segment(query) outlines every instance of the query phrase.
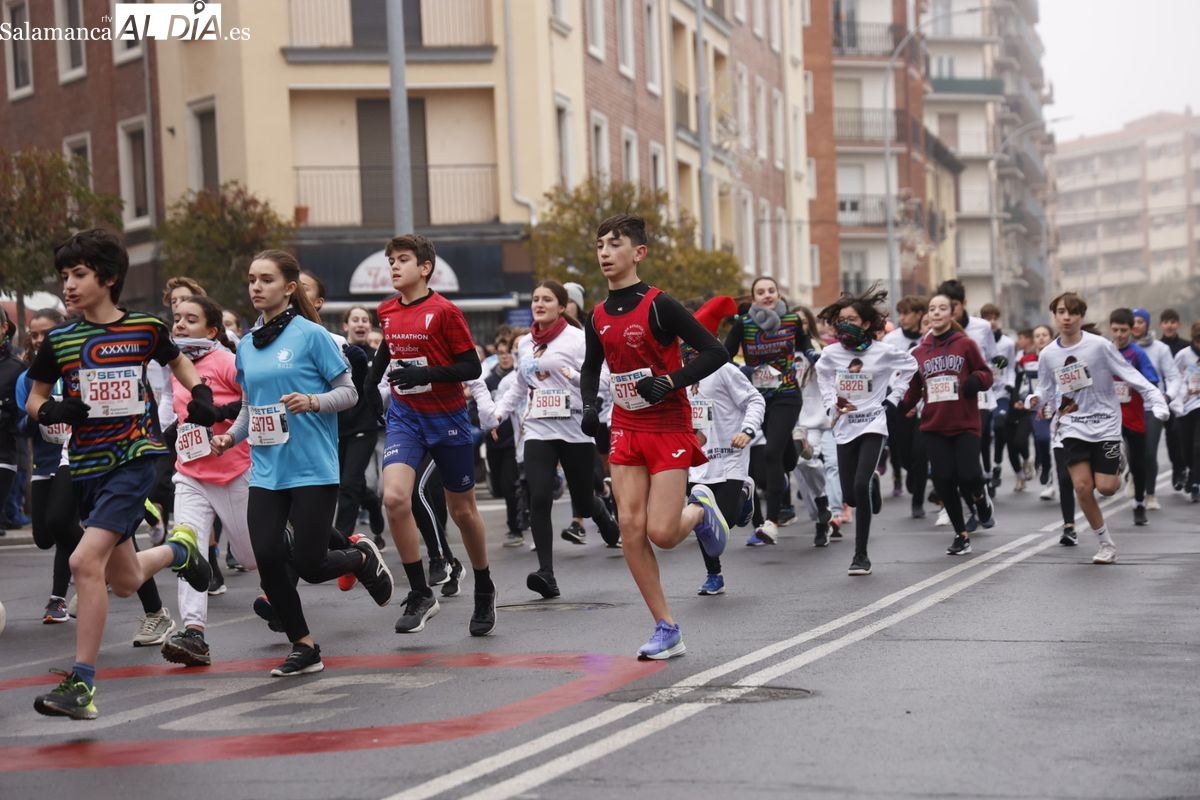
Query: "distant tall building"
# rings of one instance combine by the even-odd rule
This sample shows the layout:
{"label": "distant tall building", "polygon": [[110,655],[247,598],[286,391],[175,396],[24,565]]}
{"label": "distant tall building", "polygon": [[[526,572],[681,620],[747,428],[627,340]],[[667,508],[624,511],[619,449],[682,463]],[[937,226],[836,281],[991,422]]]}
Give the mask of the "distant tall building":
{"label": "distant tall building", "polygon": [[1060,288],[1082,292],[1093,307],[1106,310],[1136,302],[1138,289],[1149,283],[1163,283],[1200,275],[1200,118],[1188,110],[1184,113],[1159,113],[1126,123],[1120,130],[1059,143],[1054,161],[1057,196],[1058,251],[1055,260],[1055,279]]}

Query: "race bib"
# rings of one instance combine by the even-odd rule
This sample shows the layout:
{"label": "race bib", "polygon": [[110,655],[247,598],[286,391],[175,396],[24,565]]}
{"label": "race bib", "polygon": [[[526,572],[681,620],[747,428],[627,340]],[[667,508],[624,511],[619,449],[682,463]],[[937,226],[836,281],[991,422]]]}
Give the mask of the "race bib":
{"label": "race bib", "polygon": [[781,373],[770,365],[762,365],[754,369],[751,377],[751,381],[754,387],[758,389],[773,389],[778,388],[781,384]]}
{"label": "race bib", "polygon": [[[416,356],[403,359],[394,359],[389,362],[389,372],[400,367],[403,363],[410,366],[422,367],[427,366],[428,361],[427,357],[421,356]],[[424,384],[405,389],[401,389],[393,386],[392,391],[399,395],[409,395],[428,392],[432,389],[430,384]]]}
{"label": "race bib", "polygon": [[211,454],[210,433],[208,429],[202,426],[189,423],[181,423],[178,428],[176,447],[179,463],[189,463]]}
{"label": "race bib", "polygon": [[652,376],[652,372],[648,367],[629,372],[611,375],[610,379],[613,402],[622,408],[628,410],[640,410],[650,406],[636,391],[636,383],[643,378]]}
{"label": "race bib", "polygon": [[1054,369],[1055,380],[1060,392],[1072,392],[1093,386],[1091,375],[1085,364],[1077,362]]}
{"label": "race bib", "polygon": [[141,416],[145,411],[145,403],[142,397],[140,381],[141,371],[140,367],[119,367],[100,369],[79,369],[81,400],[90,406],[89,418],[100,418],[130,416]]}
{"label": "race bib", "polygon": [[250,416],[249,439],[252,445],[259,446],[267,446],[285,444],[290,438],[287,420],[287,412],[285,406],[280,403],[260,406],[250,406],[249,410]]}
{"label": "race bib", "polygon": [[870,376],[860,373],[856,373],[845,370],[838,370],[836,374],[836,393],[838,397],[853,400],[869,397],[872,393],[872,382]]}
{"label": "race bib", "polygon": [[986,390],[979,391],[977,398],[977,405],[980,410],[991,410],[996,408],[996,401],[990,391]]}
{"label": "race bib", "polygon": [[535,419],[566,418],[570,416],[570,393],[567,389],[553,388],[534,389],[528,408],[528,416]]}
{"label": "race bib", "polygon": [[941,375],[926,379],[926,402],[933,403],[955,401],[959,400],[959,384],[958,377],[954,375]]}
{"label": "race bib", "polygon": [[714,405],[712,400],[693,398],[690,401],[692,412],[692,426],[693,430],[699,431],[707,433],[712,427],[713,423],[713,411]]}
{"label": "race bib", "polygon": [[1187,392],[1189,395],[1200,394],[1200,368],[1193,366],[1188,368],[1187,379]]}
{"label": "race bib", "polygon": [[1115,392],[1119,402],[1123,404],[1131,402],[1132,398],[1130,385],[1122,380],[1114,383]]}
{"label": "race bib", "polygon": [[48,443],[59,445],[65,444],[70,440],[72,432],[71,426],[65,423],[59,423],[49,426],[43,425],[39,425],[40,434],[43,440]]}

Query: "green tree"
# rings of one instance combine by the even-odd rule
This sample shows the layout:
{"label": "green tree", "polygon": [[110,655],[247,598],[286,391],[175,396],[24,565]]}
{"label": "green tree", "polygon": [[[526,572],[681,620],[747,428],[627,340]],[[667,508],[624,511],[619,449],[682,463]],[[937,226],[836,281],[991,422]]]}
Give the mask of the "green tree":
{"label": "green tree", "polygon": [[569,190],[559,185],[545,195],[547,206],[536,225],[528,229],[536,279],[578,283],[584,287],[586,304],[589,308],[607,296],[607,284],[597,265],[595,246],[597,224],[605,218],[617,213],[632,213],[645,219],[650,242],[648,258],[638,270],[641,278],[681,299],[740,293],[742,281],[741,267],[733,255],[723,251],[708,251],[695,246],[695,222],[685,214],[677,224],[662,214],[669,200],[665,192],[654,192],[629,182],[606,182],[593,177]]}
{"label": "green tree", "polygon": [[54,269],[54,248],[78,230],[102,226],[119,230],[121,226],[121,201],[115,196],[94,192],[91,188],[86,164],[68,158],[56,151],[29,148],[18,151],[0,150],[0,288],[16,295],[18,331],[24,332],[25,312],[24,295],[53,286],[56,276]]}
{"label": "green tree", "polygon": [[258,197],[238,182],[230,181],[218,188],[187,192],[168,208],[166,221],[158,227],[157,236],[162,244],[164,271],[167,276],[188,276],[202,283],[210,295],[225,307],[250,313],[245,283],[247,269],[254,254],[264,249],[282,247],[294,235],[294,226],[276,212],[269,202]]}

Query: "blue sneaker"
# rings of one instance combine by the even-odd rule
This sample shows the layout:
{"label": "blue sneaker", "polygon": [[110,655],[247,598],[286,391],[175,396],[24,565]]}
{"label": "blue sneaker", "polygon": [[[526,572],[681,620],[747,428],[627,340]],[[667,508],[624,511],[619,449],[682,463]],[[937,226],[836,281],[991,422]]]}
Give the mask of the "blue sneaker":
{"label": "blue sneaker", "polygon": [[766,541],[759,537],[757,529],[747,539],[746,546],[753,547],[764,546],[768,544]]}
{"label": "blue sneaker", "polygon": [[714,497],[710,489],[703,485],[697,485],[693,489],[688,502],[699,504],[704,512],[701,522],[695,527],[694,531],[701,546],[706,554],[712,557],[719,557],[723,552],[726,545],[729,531],[727,523],[718,508]]}
{"label": "blue sneaker", "polygon": [[725,585],[722,574],[709,574],[698,592],[699,596],[708,596],[722,594],[725,592]]}
{"label": "blue sneaker", "polygon": [[654,633],[648,642],[639,649],[638,654],[639,660],[665,660],[685,653],[686,649],[679,626],[666,623],[665,621],[659,620]]}

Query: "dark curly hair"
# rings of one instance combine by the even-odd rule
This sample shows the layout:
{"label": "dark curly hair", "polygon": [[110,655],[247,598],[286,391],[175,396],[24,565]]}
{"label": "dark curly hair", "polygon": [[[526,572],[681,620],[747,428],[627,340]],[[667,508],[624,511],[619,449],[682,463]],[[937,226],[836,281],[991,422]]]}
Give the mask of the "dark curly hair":
{"label": "dark curly hair", "polygon": [[845,293],[833,303],[825,307],[818,315],[818,319],[825,322],[832,327],[836,327],[840,313],[843,309],[851,306],[863,321],[865,327],[874,334],[884,330],[888,315],[887,304],[888,292],[875,283],[859,296]]}

